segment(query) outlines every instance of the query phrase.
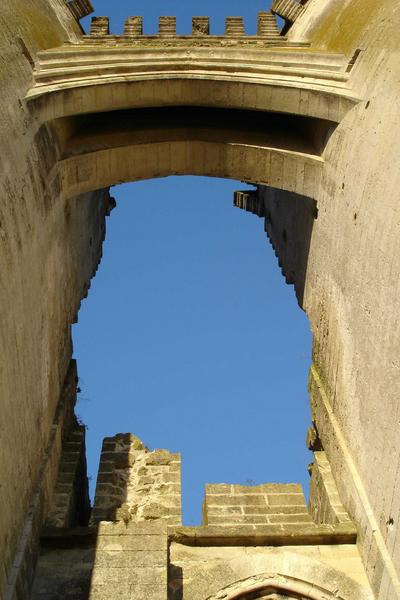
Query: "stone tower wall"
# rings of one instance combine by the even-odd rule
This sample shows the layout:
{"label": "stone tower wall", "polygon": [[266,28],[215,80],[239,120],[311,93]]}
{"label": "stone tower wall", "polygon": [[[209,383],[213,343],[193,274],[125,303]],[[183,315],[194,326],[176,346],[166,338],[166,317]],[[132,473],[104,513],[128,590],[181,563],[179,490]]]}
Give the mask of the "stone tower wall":
{"label": "stone tower wall", "polygon": [[313,367],[310,377],[311,402],[315,421],[344,505],[359,526],[359,541],[367,568],[379,598],[392,598],[399,594],[400,556],[400,470],[399,401],[400,312],[399,275],[400,253],[400,174],[396,165],[400,152],[398,99],[400,95],[399,25],[400,19],[400,3],[396,1],[352,0],[309,0],[305,11],[289,32],[289,39],[307,40],[325,50],[342,51],[355,58],[350,84],[364,101],[351,111],[330,138],[324,154],[327,164],[317,198],[317,213],[313,215],[313,208],[292,195],[263,189],[267,230],[287,279],[295,284],[300,302],[310,319],[313,335]]}
{"label": "stone tower wall", "polygon": [[[80,27],[63,0],[2,0],[0,12],[0,154],[0,295],[1,317],[0,352],[0,389],[1,407],[0,430],[0,476],[0,598],[8,598],[5,581],[16,582],[20,572],[27,568],[23,558],[27,551],[34,553],[34,544],[56,480],[62,441],[72,422],[71,411],[75,400],[76,376],[67,377],[71,354],[70,326],[75,319],[82,297],[86,295],[90,278],[97,267],[104,230],[104,218],[108,203],[108,193],[92,194],[66,202],[60,200],[58,182],[51,179],[51,170],[57,157],[57,149],[50,132],[44,129],[37,133],[35,118],[25,106],[24,97],[32,82],[32,70],[38,51],[54,46],[80,35]],[[28,583],[31,574],[28,568],[21,578]],[[65,380],[69,391],[65,398],[61,393]]]}

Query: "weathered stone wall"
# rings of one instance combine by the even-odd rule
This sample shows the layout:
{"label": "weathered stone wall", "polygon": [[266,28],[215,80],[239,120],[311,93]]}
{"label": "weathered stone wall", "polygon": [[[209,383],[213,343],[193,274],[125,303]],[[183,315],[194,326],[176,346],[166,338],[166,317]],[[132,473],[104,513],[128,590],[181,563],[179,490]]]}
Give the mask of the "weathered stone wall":
{"label": "weathered stone wall", "polygon": [[167,600],[168,570],[168,547],[167,526],[165,521],[162,519],[152,523],[101,523],[99,528],[96,549],[96,556],[92,576],[89,600],[106,600],[110,598],[119,598],[123,599],[136,598],[146,600]]}
{"label": "weathered stone wall", "polygon": [[[179,456],[164,450],[149,451],[133,434],[119,434],[104,441],[97,485],[94,514],[89,527],[70,528],[58,526],[42,529],[40,554],[31,599],[78,600],[108,600],[113,599],[174,600],[234,599],[239,591],[243,597],[265,597],[250,590],[254,585],[264,592],[282,592],[284,597],[299,597],[317,600],[340,598],[348,600],[373,600],[356,544],[356,531],[349,519],[328,525],[314,523],[308,514],[301,486],[294,484],[265,484],[250,486],[223,484],[207,485],[204,506],[204,525],[200,527],[181,527],[170,507],[176,504],[178,493],[175,479],[179,474]],[[336,497],[327,473],[323,474],[326,502],[334,503]]]}
{"label": "weathered stone wall", "polygon": [[57,530],[57,535],[49,534],[42,539],[42,548],[31,596],[31,600],[48,600],[52,598],[59,600],[111,600],[115,599],[126,600],[133,598],[143,600],[167,600],[168,570],[168,540],[166,523],[162,521],[150,523],[121,523],[102,522],[97,529],[85,529],[70,531]]}
{"label": "weathered stone wall", "polygon": [[[55,145],[47,129],[37,130],[35,118],[25,106],[24,97],[32,82],[32,68],[38,51],[54,46],[80,35],[80,29],[63,0],[25,0],[21,2],[2,0],[0,8],[0,195],[0,294],[1,316],[0,349],[0,386],[1,408],[0,433],[0,470],[1,474],[0,497],[0,594],[2,598],[7,578],[15,584],[19,570],[24,566],[24,553],[37,529],[36,514],[42,521],[56,479],[63,432],[70,422],[63,417],[69,412],[61,410],[61,419],[57,415],[57,406],[62,404],[61,392],[71,357],[70,325],[75,320],[81,298],[86,294],[89,280],[98,263],[109,194],[89,194],[85,197],[64,201],[60,198],[58,181],[51,178],[51,170],[57,158]],[[28,586],[31,572],[28,568],[24,576]],[[73,405],[75,395],[68,396]],[[13,593],[10,586],[6,594]]]}
{"label": "weathered stone wall", "polygon": [[35,579],[30,596],[30,600],[44,600],[55,599],[60,600],[64,598],[71,600],[88,600],[90,590],[95,552],[96,535],[90,534],[83,536],[75,536],[73,548],[69,542],[56,544],[51,539],[48,546],[43,545],[38,562]]}
{"label": "weathered stone wall", "polygon": [[272,215],[268,231],[288,278],[300,289],[300,300],[310,319],[314,338],[313,357],[315,367],[311,371],[310,386],[313,413],[323,445],[329,459],[342,501],[359,527],[362,554],[378,598],[400,598],[400,493],[399,379],[400,323],[399,265],[400,261],[400,173],[396,165],[400,151],[398,99],[400,95],[400,62],[398,52],[400,44],[400,5],[398,1],[351,0],[309,1],[304,12],[289,33],[289,39],[306,39],[321,49],[345,52],[350,57],[358,50],[349,83],[363,101],[348,114],[331,137],[324,152],[326,165],[317,198],[317,212],[307,239],[301,240],[305,209],[289,195],[276,191],[263,190],[266,214]]}
{"label": "weathered stone wall", "polygon": [[[236,597],[220,590],[232,585],[231,592],[245,591],[247,577],[255,581],[263,577],[268,578],[272,584],[266,592],[274,592],[273,583],[289,583],[291,575],[298,581],[303,580],[310,582],[308,589],[316,594],[320,585],[327,591],[321,596],[310,596],[316,598],[328,598],[341,597],[350,600],[372,600],[372,596],[356,545],[321,545],[268,547],[268,545],[242,547],[238,546],[194,547],[172,542],[170,549],[170,600],[203,600],[209,598],[213,600]],[[298,596],[290,593],[289,597],[308,597],[306,595]],[[249,597],[261,598],[263,595]],[[282,592],[284,598],[288,596]]]}
{"label": "weathered stone wall", "polygon": [[[212,546],[194,546],[174,541],[174,529],[160,522],[126,525],[122,523],[101,523],[99,531],[76,531],[64,536],[43,538],[43,546],[33,589],[32,600],[47,600],[51,598],[81,600],[128,600],[132,598],[143,600],[203,600],[210,597],[223,598],[229,597],[226,592],[217,593],[227,587],[238,592],[248,583],[268,578],[271,584],[289,586],[292,578],[294,582],[304,581],[303,586],[306,590],[312,590],[314,598],[345,598],[349,600],[372,600],[372,596],[356,544],[312,544],[296,545],[295,532],[292,532],[292,544],[276,547],[272,544],[250,544],[240,532],[240,527],[230,532],[230,543],[220,542]],[[321,586],[325,591],[324,595],[315,596]]]}

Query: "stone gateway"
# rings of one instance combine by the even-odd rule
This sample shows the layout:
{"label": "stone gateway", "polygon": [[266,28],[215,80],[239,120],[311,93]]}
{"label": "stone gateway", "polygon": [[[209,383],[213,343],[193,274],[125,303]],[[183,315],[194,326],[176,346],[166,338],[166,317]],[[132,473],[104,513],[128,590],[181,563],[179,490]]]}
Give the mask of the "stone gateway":
{"label": "stone gateway", "polygon": [[[1,305],[0,360],[0,600],[231,600],[236,599],[395,600],[400,598],[400,271],[400,0],[274,0],[271,11],[258,14],[257,35],[247,35],[242,17],[227,16],[224,36],[211,35],[210,16],[194,16],[191,35],[178,35],[174,16],[160,16],[158,34],[146,35],[142,17],[127,15],[123,34],[113,35],[108,17],[93,17],[90,32],[85,34],[79,21],[94,10],[89,0],[2,0],[0,8],[0,301]],[[115,204],[108,190],[114,184],[170,175],[198,175],[238,179],[254,184],[257,191],[235,193],[234,206],[262,218],[287,283],[293,284],[300,307],[308,314],[313,334],[313,361],[309,381],[312,420],[306,441],[314,454],[309,505],[297,484],[225,485],[206,485],[202,527],[184,527],[181,523],[180,456],[165,450],[151,450],[129,432],[104,440],[93,508],[89,502],[85,452],[85,429],[76,419],[77,366],[72,358],[71,329],[101,259],[106,219]],[[277,15],[285,22],[279,31]]]}

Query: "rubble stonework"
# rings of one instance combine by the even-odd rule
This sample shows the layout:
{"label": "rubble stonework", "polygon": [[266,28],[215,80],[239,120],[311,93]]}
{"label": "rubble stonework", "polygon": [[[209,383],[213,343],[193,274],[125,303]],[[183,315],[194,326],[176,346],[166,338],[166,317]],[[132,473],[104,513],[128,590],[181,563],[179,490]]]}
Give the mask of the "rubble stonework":
{"label": "rubble stonework", "polygon": [[149,451],[138,438],[130,434],[119,434],[112,438],[106,438],[103,443],[91,522],[108,521],[143,522],[162,518],[170,523],[177,525],[181,523],[181,485],[180,456],[164,450]]}

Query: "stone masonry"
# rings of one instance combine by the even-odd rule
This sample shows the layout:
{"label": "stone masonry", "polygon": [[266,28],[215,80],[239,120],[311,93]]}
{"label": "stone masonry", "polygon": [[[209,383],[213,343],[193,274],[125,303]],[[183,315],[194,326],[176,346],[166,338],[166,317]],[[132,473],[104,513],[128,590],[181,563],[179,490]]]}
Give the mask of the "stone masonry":
{"label": "stone masonry", "polygon": [[180,456],[164,450],[149,451],[138,438],[130,434],[119,434],[112,438],[106,438],[103,443],[96,489],[93,511],[91,519],[92,524],[102,521],[116,520],[140,522],[163,518],[171,524],[179,525],[181,521],[181,487]]}
{"label": "stone masonry", "polygon": [[86,525],[90,515],[90,503],[86,470],[85,427],[76,423],[66,439],[63,445],[58,477],[52,499],[52,503],[46,522],[46,527],[72,527],[78,525]]}
{"label": "stone masonry", "polygon": [[[278,592],[283,581],[294,593],[319,585],[325,596],[309,596],[318,600],[336,597],[338,593],[346,592],[346,600],[372,600],[356,545],[356,531],[348,516],[336,520],[325,510],[319,514],[317,523],[308,512],[301,486],[294,484],[265,484],[254,486],[215,484],[206,486],[203,510],[203,524],[199,527],[185,527],[180,524],[180,457],[165,450],[151,451],[133,434],[119,434],[104,440],[92,516],[88,527],[71,527],[71,522],[49,519],[42,533],[42,548],[33,589],[32,600],[110,600],[203,600],[216,593],[216,598],[226,598],[224,589],[251,591],[253,585]],[[336,493],[329,478],[329,465],[319,451],[313,471],[311,507],[319,502],[325,506],[334,506],[337,501]],[[302,580],[299,584],[299,565],[302,561]],[[322,492],[326,497],[320,502]]]}
{"label": "stone masonry", "polygon": [[[248,35],[240,17],[227,17],[225,35],[213,35],[212,17],[193,17],[192,31],[182,36],[173,17],[160,18],[158,34],[147,36],[144,19],[128,14],[123,33],[114,36],[108,17],[95,18],[89,33],[78,22],[95,8],[90,0],[2,0],[0,7],[0,303],[1,307],[0,422],[0,600],[25,600],[31,596],[43,600],[146,597],[191,600],[269,597],[399,600],[400,596],[400,441],[399,430],[400,250],[399,99],[400,95],[400,0],[274,0],[271,11],[257,15],[257,35]],[[180,525],[179,458],[164,451],[149,452],[133,435],[107,440],[90,523],[84,455],[84,431],[74,417],[78,373],[72,357],[71,329],[101,259],[106,217],[114,204],[108,191],[112,184],[180,174],[229,178],[255,184],[254,193],[236,194],[235,205],[261,217],[286,282],[293,285],[299,304],[309,318],[313,341],[309,388],[314,434],[309,438],[314,454],[308,517],[299,491],[274,491],[270,484],[243,489],[233,484],[207,487],[205,502],[205,526],[189,528]],[[286,20],[280,32],[275,14]]]}
{"label": "stone masonry", "polygon": [[101,523],[98,530],[95,556],[91,578],[89,600],[106,600],[110,598],[148,600],[168,600],[168,552],[169,548],[166,523],[163,518],[154,522],[134,523]]}
{"label": "stone masonry", "polygon": [[308,513],[303,491],[301,485],[293,484],[267,484],[250,486],[219,484],[206,486],[203,510],[203,525],[223,526],[230,525],[251,525],[255,527],[259,525],[294,523],[312,523],[311,517]]}

